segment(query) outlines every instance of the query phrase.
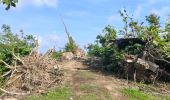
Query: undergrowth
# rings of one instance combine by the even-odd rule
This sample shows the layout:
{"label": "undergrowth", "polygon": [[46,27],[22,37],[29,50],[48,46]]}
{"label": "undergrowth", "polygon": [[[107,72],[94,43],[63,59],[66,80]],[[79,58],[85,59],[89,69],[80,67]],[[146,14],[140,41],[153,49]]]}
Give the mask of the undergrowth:
{"label": "undergrowth", "polygon": [[151,94],[143,92],[144,91],[139,91],[134,89],[126,88],[125,87],[122,91],[122,93],[130,98],[130,100],[155,100],[155,96],[154,98]]}
{"label": "undergrowth", "polygon": [[71,95],[71,91],[69,87],[65,86],[64,87],[55,89],[55,90],[48,91],[48,92],[42,95],[36,95],[28,97],[28,99],[26,100],[68,100]]}

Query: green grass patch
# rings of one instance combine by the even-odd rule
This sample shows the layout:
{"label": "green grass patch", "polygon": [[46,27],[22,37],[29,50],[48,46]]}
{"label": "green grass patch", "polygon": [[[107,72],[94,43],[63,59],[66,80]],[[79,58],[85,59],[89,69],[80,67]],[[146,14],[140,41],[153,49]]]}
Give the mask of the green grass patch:
{"label": "green grass patch", "polygon": [[155,92],[153,93],[157,93],[160,95],[156,95],[154,96],[156,100],[170,100],[170,96],[166,96],[161,94],[160,88],[156,87],[152,84],[146,84],[140,83],[139,85],[143,87],[141,88],[143,88],[145,92],[151,93]]}
{"label": "green grass patch", "polygon": [[[170,96],[162,96],[158,98],[161,98],[159,100],[170,100]],[[158,100],[158,99],[157,100]]]}
{"label": "green grass patch", "polygon": [[80,87],[80,91],[79,92],[80,94],[75,97],[75,100],[112,100],[112,98],[108,90],[105,88],[101,86],[97,86],[92,84],[81,84]]}
{"label": "green grass patch", "polygon": [[156,98],[150,94],[145,92],[132,89],[128,88],[124,88],[122,91],[124,95],[128,96],[130,100],[156,100]]}
{"label": "green grass patch", "polygon": [[69,87],[61,87],[63,88],[58,88],[54,90],[52,90],[42,95],[36,95],[28,97],[28,99],[26,100],[68,100],[69,99],[71,95],[71,91]]}
{"label": "green grass patch", "polygon": [[85,79],[94,79],[96,75],[96,74],[93,73],[89,71],[78,71],[78,77]]}
{"label": "green grass patch", "polygon": [[88,91],[88,89],[91,93],[91,90],[95,89],[97,87],[95,85],[89,84],[81,84],[80,86],[80,90],[83,91]]}

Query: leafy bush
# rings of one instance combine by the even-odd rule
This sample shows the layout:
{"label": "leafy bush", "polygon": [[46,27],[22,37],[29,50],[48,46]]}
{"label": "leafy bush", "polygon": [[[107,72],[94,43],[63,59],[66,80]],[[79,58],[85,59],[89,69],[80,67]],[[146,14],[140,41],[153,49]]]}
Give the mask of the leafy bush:
{"label": "leafy bush", "polygon": [[155,100],[156,98],[150,94],[148,93],[142,92],[144,91],[139,91],[134,89],[126,88],[125,88],[122,90],[123,94],[124,94],[130,98],[130,100]]}
{"label": "leafy bush", "polygon": [[77,46],[75,42],[72,37],[69,37],[69,41],[65,46],[65,50],[66,52],[70,52],[75,53],[75,51],[77,48]]}
{"label": "leafy bush", "polygon": [[105,35],[101,35],[101,34],[96,37],[96,41],[95,43],[90,45],[87,47],[88,51],[88,53],[90,56],[94,56],[99,57],[101,58],[103,63],[106,67],[105,67],[107,71],[108,66],[107,68],[107,64],[108,65],[110,66],[108,70],[111,71],[109,70],[116,72],[117,72],[118,68],[118,63],[121,59],[122,57],[121,53],[117,50],[117,48],[115,44],[111,44],[111,41],[114,41],[116,38],[116,31],[113,27],[109,26],[106,26],[102,33]]}
{"label": "leafy bush", "polygon": [[136,55],[136,54],[140,54],[143,47],[141,44],[135,43],[135,44],[127,46],[124,51],[129,54]]}
{"label": "leafy bush", "polygon": [[20,34],[19,36],[19,34],[15,34],[11,32],[11,30],[10,26],[6,25],[3,25],[2,28],[2,33],[0,33],[0,48],[1,46],[0,51],[0,75],[2,75],[7,69],[4,68],[4,63],[1,62],[3,61],[10,65],[14,64],[15,59],[13,57],[12,53],[14,53],[18,55],[19,56],[24,56],[29,54],[35,45],[34,42],[35,42],[35,38],[31,35],[24,35],[23,31],[21,29]]}
{"label": "leafy bush", "polygon": [[103,48],[99,46],[99,44],[97,42],[96,44],[92,44],[88,45],[87,50],[88,48],[88,54],[89,56],[93,56],[102,57]]}
{"label": "leafy bush", "polygon": [[[146,46],[149,48],[151,47],[153,48],[161,54],[161,56],[154,58],[162,59],[166,59],[170,60],[170,46],[169,48],[170,42],[170,21],[168,21],[165,23],[165,27],[161,27],[160,22],[160,17],[155,14],[151,14],[147,16],[146,15],[146,19],[147,25],[143,25],[144,22],[139,23],[139,22],[134,20],[132,17],[128,16],[127,11],[125,10],[121,11],[120,10],[120,14],[123,19],[123,21],[125,24],[125,25],[122,30],[119,31],[124,38],[139,38],[144,41],[146,42]],[[143,48],[142,45],[136,44],[132,44],[134,45],[129,45],[125,50],[125,52],[127,52],[131,54],[138,54],[142,49],[140,48]]]}
{"label": "leafy bush", "polygon": [[27,98],[27,100],[68,100],[70,98],[71,94],[71,89],[69,87],[65,86],[64,87],[58,88],[47,92],[47,93],[40,95],[34,95]]}
{"label": "leafy bush", "polygon": [[53,58],[57,60],[61,60],[60,59],[62,55],[63,51],[59,50],[61,51],[57,51],[53,52],[52,57]]}
{"label": "leafy bush", "polygon": [[24,35],[23,31],[21,31],[20,35],[21,33],[20,37],[19,34],[13,34],[11,31],[10,27],[7,25],[3,25],[2,28],[3,31],[0,36],[0,47],[1,45],[0,52],[0,59],[5,61],[9,63],[12,63],[12,52],[17,53],[21,56],[28,55],[32,49],[35,46],[34,41],[35,43],[35,38],[31,35]]}
{"label": "leafy bush", "polygon": [[[160,17],[155,14],[151,14],[147,16],[146,17],[146,21],[144,21],[148,24],[143,24],[144,22],[139,23],[139,22],[134,20],[133,18],[128,15],[126,10],[124,10],[119,12],[122,18],[125,25],[124,26],[122,30],[116,31],[113,27],[109,26],[105,27],[105,28],[102,33],[102,36],[101,34],[96,37],[96,40],[94,44],[90,44],[87,49],[88,49],[88,54],[91,56],[101,57],[103,63],[108,71],[112,71],[117,72],[120,70],[119,63],[123,57],[121,56],[125,53],[127,54],[138,55],[138,57],[142,57],[144,53],[143,51],[146,51],[147,55],[146,60],[152,59],[152,62],[154,62],[159,65],[158,61],[166,62],[170,62],[170,22],[169,20],[166,24],[165,22],[165,27],[161,27],[160,22]],[[121,36],[122,34],[124,39],[132,39],[130,40],[136,39],[140,40],[144,43],[142,44],[135,42],[136,43],[131,43],[131,41],[128,41],[127,45],[123,49],[119,50],[118,49],[115,41],[117,37],[116,35],[119,32]],[[166,67],[169,64],[165,64]],[[160,65],[163,66],[164,68],[164,65]]]}

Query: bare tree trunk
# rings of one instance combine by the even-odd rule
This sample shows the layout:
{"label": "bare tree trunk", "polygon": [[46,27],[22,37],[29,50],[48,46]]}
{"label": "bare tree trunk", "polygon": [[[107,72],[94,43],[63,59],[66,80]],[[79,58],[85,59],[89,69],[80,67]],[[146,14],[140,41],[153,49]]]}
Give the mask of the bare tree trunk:
{"label": "bare tree trunk", "polygon": [[135,68],[134,77],[134,81],[136,84],[136,70]]}

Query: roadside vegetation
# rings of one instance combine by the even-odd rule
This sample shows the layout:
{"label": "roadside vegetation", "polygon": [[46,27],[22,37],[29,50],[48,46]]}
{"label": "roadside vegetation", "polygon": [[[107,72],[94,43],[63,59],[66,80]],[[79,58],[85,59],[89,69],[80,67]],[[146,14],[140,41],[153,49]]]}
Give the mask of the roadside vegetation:
{"label": "roadside vegetation", "polygon": [[[119,11],[121,17],[124,24],[124,27],[120,30],[116,30],[113,26],[109,25],[104,28],[101,34],[97,35],[94,43],[88,45],[86,49],[88,54],[86,58],[80,57],[80,59],[85,62],[78,61],[77,62],[81,62],[82,66],[88,66],[89,69],[85,70],[81,69],[80,70],[76,69],[79,65],[74,64],[75,68],[70,68],[69,72],[72,77],[71,81],[66,84],[57,84],[62,82],[65,78],[64,74],[68,74],[67,72],[63,74],[64,69],[61,71],[62,67],[58,66],[58,64],[61,60],[63,53],[70,53],[74,56],[65,62],[62,63],[66,63],[74,59],[76,54],[80,49],[73,38],[69,33],[66,26],[64,22],[63,22],[68,40],[68,42],[65,46],[63,50],[57,51],[53,49],[48,51],[44,54],[38,53],[38,40],[32,35],[27,35],[21,30],[17,33],[13,33],[11,27],[8,25],[2,25],[0,36],[0,94],[14,95],[23,94],[17,92],[20,91],[26,94],[28,93],[32,96],[26,97],[29,100],[66,100],[70,99],[81,100],[113,100],[113,91],[117,91],[118,97],[128,98],[131,100],[170,100],[170,96],[166,96],[169,92],[170,87],[166,86],[161,88],[160,90],[155,89],[144,83],[146,83],[150,83],[159,87],[159,83],[170,83],[170,18],[162,25],[160,21],[160,17],[155,14],[151,14],[145,17],[145,21],[141,22],[136,20],[130,16],[128,14],[126,10],[121,10],[123,11]],[[6,10],[10,9],[11,6],[15,7],[18,0],[1,0],[1,2],[6,5]],[[129,79],[138,85],[139,89],[128,88],[128,86],[123,86],[125,82],[129,83]],[[112,86],[113,79],[107,77],[106,78],[106,74],[112,75],[116,76],[114,81],[119,78],[123,80],[120,84],[116,82],[113,84],[116,86]],[[162,88],[164,89],[166,95],[160,95],[159,97],[152,94],[153,91],[161,91]],[[97,70],[93,68],[93,64],[97,65]],[[147,86],[141,86],[140,82],[145,84]],[[9,91],[15,89],[17,93]],[[91,63],[87,65],[89,58]],[[139,63],[140,67],[135,65]],[[150,89],[148,92],[146,88]],[[119,88],[122,90],[116,90]],[[107,80],[103,79],[107,78]]]}
{"label": "roadside vegetation", "polygon": [[[6,65],[7,64],[12,65],[16,64],[14,63],[16,59],[13,57],[13,53],[14,53],[21,57],[28,55],[29,55],[29,54],[35,46],[35,37],[34,37],[31,35],[25,35],[23,31],[21,30],[18,34],[14,34],[11,29],[9,25],[6,25],[4,24],[1,29],[2,29],[2,33],[0,35],[0,48],[1,46],[0,51],[0,76],[1,76],[7,72],[8,70],[9,69],[5,67]],[[0,77],[0,86],[2,86],[4,82],[5,82],[4,77]]]}
{"label": "roadside vegetation", "polygon": [[[134,21],[136,20],[128,15],[126,10],[124,10],[119,12],[121,17],[122,17],[124,24],[124,25],[123,29],[119,30],[117,30],[113,27],[109,25],[105,27],[101,34],[99,34],[96,38],[95,42],[87,47],[88,53],[91,57],[96,57],[100,59],[101,59],[102,65],[103,63],[102,69],[106,70],[106,71],[114,73],[114,74],[123,77],[130,78],[134,77],[130,75],[132,75],[137,72],[139,67],[133,65],[141,61],[145,63],[149,62],[149,66],[151,66],[155,68],[159,67],[156,73],[158,73],[159,78],[154,74],[152,75],[157,78],[154,80],[151,80],[147,78],[145,79],[136,79],[139,81],[156,82],[154,81],[158,80],[163,77],[167,82],[169,79],[170,74],[170,70],[168,66],[170,65],[170,33],[170,22],[168,18],[167,22],[163,24],[165,25],[160,26],[160,17],[155,14],[151,14],[147,16],[146,15],[146,20],[144,22]],[[159,77],[160,73],[164,73],[166,75],[161,76],[160,75]],[[129,64],[128,63],[129,59],[133,63]],[[130,72],[131,69],[132,73],[128,73]],[[127,66],[131,66],[132,67],[127,67]],[[144,67],[146,66],[141,65]],[[129,74],[129,76],[125,76],[128,75]]]}
{"label": "roadside vegetation", "polygon": [[34,95],[27,98],[27,100],[68,100],[71,95],[71,92],[70,87],[64,86],[65,87],[58,88],[47,92],[42,95],[35,95],[34,97]]}
{"label": "roadside vegetation", "polygon": [[142,91],[134,89],[128,88],[124,88],[123,90],[122,88],[122,92],[125,96],[129,97],[129,100],[170,100],[170,96],[156,96],[155,94],[155,96],[150,93],[149,93]]}

